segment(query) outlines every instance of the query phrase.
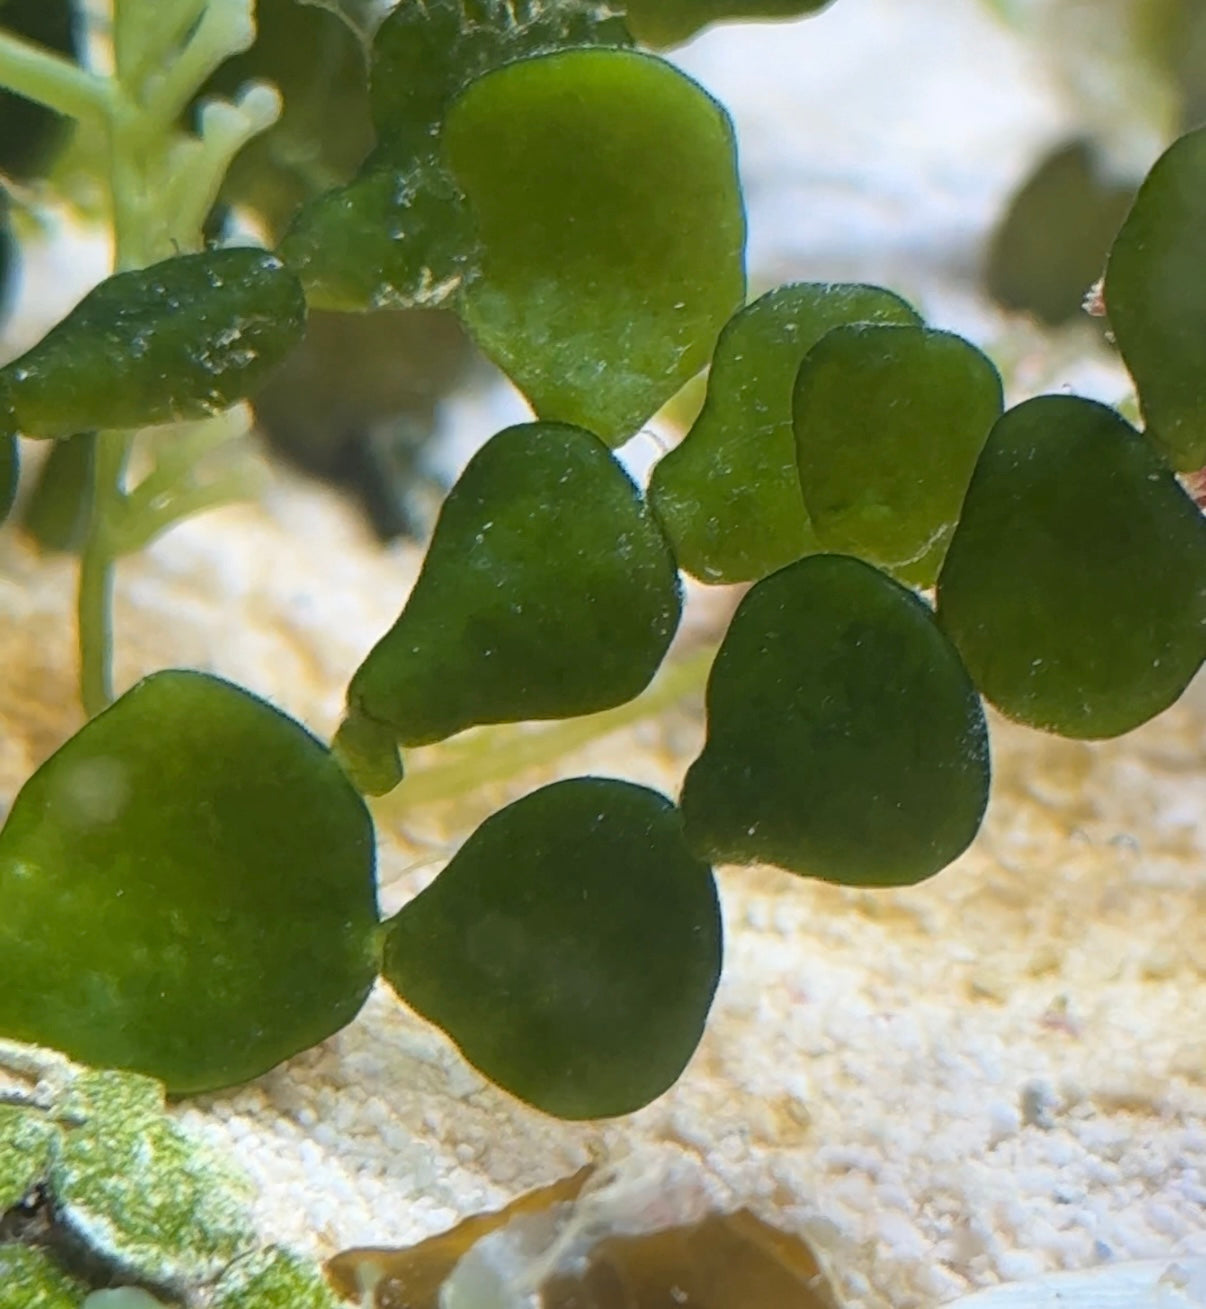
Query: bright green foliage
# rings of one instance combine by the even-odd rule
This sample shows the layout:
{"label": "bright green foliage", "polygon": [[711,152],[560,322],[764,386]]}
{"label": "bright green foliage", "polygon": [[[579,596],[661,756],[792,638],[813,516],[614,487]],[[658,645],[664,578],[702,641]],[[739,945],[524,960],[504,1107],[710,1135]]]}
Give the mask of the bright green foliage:
{"label": "bright green foliage", "polygon": [[420,577],[399,619],[363,662],[348,688],[349,717],[390,725],[403,745],[425,745],[477,724],[568,717],[623,704],[645,688],[660,664],[680,618],[680,593],[676,568],[661,531],[626,472],[594,435],[560,424],[536,423],[512,427],[496,435],[475,455],[445,501]]}
{"label": "bright green foliage", "polygon": [[1105,278],[1105,299],[1111,328],[1124,359],[1137,384],[1148,433],[1176,470],[1192,471],[1206,464],[1206,243],[1206,125],[1176,141],[1152,167],[1112,249]]}
{"label": "bright green foliage", "polygon": [[301,280],[311,307],[351,312],[386,308],[439,307],[454,297],[476,254],[472,222],[457,189],[437,159],[396,161],[384,149],[371,155],[356,178],[345,186],[323,193],[302,208],[280,246],[280,255]]}
{"label": "bright green foliage", "polygon": [[43,1112],[0,1102],[0,1215],[6,1213],[31,1195],[37,1185],[46,1178],[58,1135],[54,1122]]}
{"label": "bright green foliage", "polygon": [[203,674],[167,671],[144,680],[67,742],[21,789],[0,837],[0,1034],[55,1047],[89,1062],[150,1072],[178,1092],[227,1085],[256,1075],[345,1025],[359,1009],[375,977],[378,949],[372,826],[363,804],[326,750],[295,723],[240,689]]}
{"label": "bright green foliage", "polygon": [[89,1236],[88,1245],[107,1265],[122,1268],[130,1279],[181,1293],[194,1284],[210,1282],[251,1245],[249,1214],[250,1186],[164,1114],[162,1089],[156,1082],[109,1071],[82,1074],[57,1114],[63,1125],[45,1182],[63,1223]]}
{"label": "bright green foliage", "polygon": [[236,248],[174,257],[147,268],[113,275],[94,289],[34,347],[3,370],[22,433],[30,436],[63,437],[92,428],[130,428],[200,417],[220,411],[253,392],[304,334],[305,302],[297,280],[276,257],[261,250]]}
{"label": "bright green foliage", "polygon": [[402,998],[450,1034],[470,1062],[507,1090],[551,1114],[573,1119],[623,1114],[646,1104],[675,1082],[699,1040],[721,967],[721,920],[711,871],[686,850],[679,812],[658,793],[621,781],[579,777],[543,788],[493,815],[474,833],[435,882],[390,921],[383,973]]}
{"label": "bright green foliage", "polygon": [[381,25],[374,40],[372,66],[372,107],[379,140],[396,152],[420,157],[432,151],[451,101],[470,82],[497,67],[523,57],[571,47],[600,44],[627,45],[631,39],[610,5],[599,0],[427,0],[398,5]]}
{"label": "bright green foliage", "polygon": [[2,1244],[0,1248],[0,1309],[80,1309],[87,1289],[60,1270],[48,1255],[37,1249],[20,1244]]}
{"label": "bright green foliage", "polygon": [[629,51],[597,48],[543,56],[508,65],[470,84],[449,110],[443,134],[446,158],[473,211],[482,247],[480,271],[464,286],[461,313],[478,342],[523,391],[540,417],[580,424],[615,445],[627,439],[708,360],[720,329],[744,297],[744,222],[731,125],[725,112],[694,83],[659,59]]}
{"label": "bright green foliage", "polygon": [[711,366],[705,405],[684,441],[657,464],[650,486],[650,501],[668,533],[680,567],[705,582],[754,581],[817,548],[801,495],[791,411],[793,386],[803,356],[832,328],[854,322],[920,324],[919,318],[901,298],[881,288],[854,284],[799,283],[779,287],[738,312],[722,331]]}
{"label": "bright green foliage", "polygon": [[1133,729],[1175,701],[1206,657],[1206,521],[1149,444],[1110,408],[1076,397],[1046,395],[1006,412],[991,434],[977,467],[938,585],[938,619],[958,647],[980,690],[1001,711],[1027,724],[1073,737],[1111,737]]}
{"label": "bright green foliage", "polygon": [[627,0],[627,24],[637,39],[646,44],[663,47],[680,43],[708,24],[728,20],[784,19],[815,12],[826,7],[832,0]]}
{"label": "bright green foliage", "polygon": [[765,862],[827,881],[865,886],[913,884],[940,870],[965,848],[977,832],[988,798],[989,764],[986,727],[978,697],[962,663],[922,600],[862,561],[838,555],[813,555],[758,582],[741,602],[716,659],[707,689],[708,731],[706,746],[687,774],[681,802],[691,848],[715,862]]}
{"label": "bright green foliage", "polygon": [[983,354],[957,335],[923,328],[860,325],[839,328],[826,335],[806,356],[795,385],[793,414],[800,485],[815,532],[823,548],[864,558],[910,584],[927,587],[935,581],[979,452],[1002,408],[1002,386],[995,368]]}

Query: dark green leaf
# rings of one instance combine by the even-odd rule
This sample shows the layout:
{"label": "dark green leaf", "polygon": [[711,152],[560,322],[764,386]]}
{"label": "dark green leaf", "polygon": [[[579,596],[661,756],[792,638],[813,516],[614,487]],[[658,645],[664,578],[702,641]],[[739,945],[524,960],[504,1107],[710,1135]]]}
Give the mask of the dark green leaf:
{"label": "dark green leaf", "polygon": [[690,80],[653,56],[598,48],[543,56],[508,65],[472,83],[450,108],[443,134],[447,160],[473,211],[482,245],[480,273],[463,288],[462,316],[482,347],[515,381],[541,417],[580,424],[615,444],[627,439],[708,360],[722,325],[743,299],[745,226],[730,122],[723,110]]}
{"label": "dark green leaf", "polygon": [[477,724],[582,715],[623,703],[643,690],[661,662],[680,617],[680,593],[673,559],[656,523],[630,479],[600,441],[588,432],[559,424],[536,423],[506,429],[477,452],[446,499],[420,576],[398,621],[373,650],[352,679],[348,696],[350,716],[390,725],[403,745],[425,745]]}
{"label": "dark green leaf", "polygon": [[1137,384],[1148,433],[1176,469],[1189,472],[1206,464],[1206,275],[1206,125],[1176,141],[1153,166],[1111,251],[1103,289],[1109,320],[1120,351]]}
{"label": "dark green leaf", "polygon": [[375,977],[379,948],[372,827],[365,807],[328,753],[297,724],[240,689],[200,673],[166,672],[147,678],[87,725],[34,774],[19,793],[0,838],[0,1033],[61,1049],[80,1061],[147,1072],[178,1092],[243,1082],[346,1025],[359,1009]]}
{"label": "dark green leaf", "polygon": [[832,0],[628,0],[627,11],[628,27],[643,44],[663,47],[681,43],[703,27],[712,23],[729,20],[787,19],[814,12],[826,7]]}
{"label": "dark green leaf", "polygon": [[[24,181],[37,177],[47,166],[57,149],[63,145],[70,130],[70,122],[41,105],[9,91],[0,91],[0,173]],[[74,60],[76,52],[75,27],[75,0],[0,0],[0,25],[7,31]]]}
{"label": "dark green leaf", "polygon": [[20,514],[20,525],[42,551],[75,553],[82,549],[87,540],[91,520],[96,442],[96,433],[85,432],[54,442]]}
{"label": "dark green leaf", "polygon": [[384,976],[405,1001],[450,1034],[470,1062],[510,1092],[551,1114],[573,1119],[623,1114],[641,1107],[674,1084],[700,1038],[721,967],[721,921],[711,870],[688,853],[678,811],[658,793],[621,781],[579,777],[543,788],[493,815],[470,838],[434,883],[390,921],[385,953]]}
{"label": "dark green leaf", "polygon": [[489,71],[519,58],[576,46],[630,44],[630,37],[611,5],[598,0],[427,0],[423,3],[400,3],[379,27],[373,46],[372,107],[379,140],[421,157],[431,152],[450,102],[471,81]]}
{"label": "dark green leaf", "polygon": [[299,277],[312,307],[353,312],[387,308],[438,307],[452,299],[476,256],[476,236],[462,197],[440,164],[432,159],[398,163],[386,149],[371,154],[359,175],[347,185],[318,196],[302,208],[280,246],[280,255]]}
{"label": "dark green leaf", "polygon": [[889,290],[855,284],[800,283],[777,288],[734,315],[721,334],[712,363],[705,405],[684,441],[657,465],[650,486],[650,501],[665,526],[681,567],[705,582],[735,582],[755,580],[817,548],[801,495],[791,412],[793,386],[802,359],[817,341],[835,326],[859,321],[920,324],[915,312]]}
{"label": "dark green leaf", "polygon": [[981,456],[939,581],[938,615],[986,697],[1005,713],[1033,726],[1075,737],[1110,737],[1131,730],[1176,700],[1206,656],[1206,521],[1149,444],[1112,410],[1076,397],[1046,395],[1009,410],[996,425]]}
{"label": "dark green leaf", "polygon": [[989,767],[987,733],[980,702],[958,655],[941,632],[924,602],[873,568],[850,557],[814,554],[755,584],[736,612],[712,670],[708,688],[708,733],[705,748],[687,774],[681,801],[690,845],[713,862],[765,862],[828,881],[857,885],[911,885],[937,872],[962,852],[977,832],[988,797]]}
{"label": "dark green leaf", "polygon": [[254,391],[304,334],[305,303],[299,283],[274,255],[250,248],[235,248],[175,257],[144,269],[112,275],[87,295],[73,311],[28,352],[2,370],[24,435],[60,438],[90,428],[132,428],[204,416],[222,410]]}
{"label": "dark green leaf", "polygon": [[1102,274],[1111,245],[1134,198],[1135,186],[1122,185],[1107,174],[1092,144],[1076,140],[1049,153],[1017,192],[992,237],[985,276],[988,291],[1003,307],[1030,313],[1046,324],[1058,325],[1083,316],[1083,306],[1087,292]]}
{"label": "dark green leaf", "polygon": [[805,503],[819,541],[826,550],[859,556],[913,585],[929,587],[936,578],[980,450],[1002,408],[1002,382],[990,361],[961,337],[920,327],[862,325],[836,328],[808,353],[795,384],[793,410],[799,475]]}

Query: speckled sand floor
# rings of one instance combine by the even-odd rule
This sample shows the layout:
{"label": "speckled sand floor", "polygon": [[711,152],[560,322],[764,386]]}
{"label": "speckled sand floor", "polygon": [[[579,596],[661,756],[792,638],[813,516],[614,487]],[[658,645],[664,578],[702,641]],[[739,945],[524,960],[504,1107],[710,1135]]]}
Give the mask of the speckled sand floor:
{"label": "speckled sand floor", "polygon": [[[718,1191],[810,1236],[828,1253],[847,1304],[905,1309],[947,1301],[970,1286],[1122,1258],[1206,1252],[1206,836],[1206,677],[1177,707],[1127,740],[1099,745],[1061,742],[994,722],[995,784],[989,822],[968,856],[926,885],[908,891],[855,894],[761,871],[721,873],[728,944],[725,976],[703,1046],[678,1088],[627,1122],[567,1126],[536,1115],[483,1083],[442,1037],[380,993],[347,1031],[248,1087],[179,1106],[180,1117],[235,1152],[259,1183],[263,1230],[322,1256],[349,1244],[410,1242],[575,1168],[593,1152],[672,1146],[698,1159]],[[990,28],[968,0],[844,0],[813,24],[733,38],[739,53],[754,44],[783,74],[758,80],[720,67],[715,41],[687,53],[686,62],[736,108],[747,141],[755,266],[801,275],[882,277],[921,297],[941,320],[1014,350],[1015,390],[1070,383],[1110,399],[1121,392],[1117,371],[1074,350],[1030,356],[967,288],[976,245],[1010,183],[1070,116],[1024,50]],[[119,682],[172,663],[213,669],[244,683],[327,734],[336,723],[346,676],[395,614],[418,562],[414,552],[376,550],[345,507],[321,491],[278,475],[260,507],[230,508],[180,528],[121,571]],[[70,569],[38,562],[8,536],[0,540],[0,791],[6,798],[75,725]],[[700,736],[699,705],[689,703],[664,721],[598,743],[563,769],[621,774],[672,790]],[[501,790],[461,808],[406,818],[406,833],[383,831],[381,866],[389,904],[414,891],[433,869],[405,870],[418,854],[437,855]],[[869,103],[838,84],[838,59],[878,90]],[[769,177],[788,155],[799,163],[786,187],[768,197]],[[912,46],[922,11],[947,35]],[[845,146],[818,121],[845,122]]]}

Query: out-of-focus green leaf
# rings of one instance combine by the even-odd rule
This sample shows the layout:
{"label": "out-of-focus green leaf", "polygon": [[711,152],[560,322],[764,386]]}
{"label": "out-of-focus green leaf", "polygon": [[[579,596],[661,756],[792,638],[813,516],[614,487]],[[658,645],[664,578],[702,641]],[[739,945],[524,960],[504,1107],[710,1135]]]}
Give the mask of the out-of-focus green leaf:
{"label": "out-of-focus green leaf", "polygon": [[988,292],[1005,308],[1031,313],[1043,323],[1057,326],[1081,315],[1086,294],[1103,272],[1109,249],[1133,200],[1136,189],[1105,176],[1091,144],[1077,140],[1050,153],[1016,193],[992,237],[985,276]]}
{"label": "out-of-focus green leaf", "polygon": [[[233,100],[249,81],[268,81],[280,90],[284,106],[281,118],[266,132],[257,136],[237,154],[223,184],[222,200],[250,207],[278,234],[299,204],[352,178],[374,143],[368,91],[369,57],[356,19],[367,20],[367,14],[341,12],[337,6],[311,4],[302,0],[256,0],[256,42],[249,51],[224,63],[202,90],[201,99],[217,94]],[[360,3],[357,12],[370,7]]]}
{"label": "out-of-focus green leaf", "polygon": [[297,724],[240,689],[205,674],[165,671],[138,684],[63,746],[21,789],[0,837],[0,1034],[53,1047],[85,1062],[145,1072],[181,1093],[248,1080],[339,1029],[354,1017],[375,979],[379,948],[372,827],[364,805],[327,751]]}
{"label": "out-of-focus green leaf", "polygon": [[1161,156],[1148,175],[1110,253],[1104,289],[1108,318],[1120,351],[1137,384],[1148,434],[1177,470],[1192,471],[1206,464],[1206,235],[1206,125],[1180,138]]}
{"label": "out-of-focus green leaf", "polygon": [[17,422],[8,399],[7,390],[0,387],[0,523],[7,518],[15,500],[20,474],[20,457],[17,436]]}
{"label": "out-of-focus green leaf", "polygon": [[[24,181],[37,176],[46,166],[71,129],[68,121],[39,104],[8,91],[0,91],[0,173]],[[0,28],[74,60],[75,54],[75,0],[0,0]]]}
{"label": "out-of-focus green leaf", "polygon": [[438,307],[451,301],[476,257],[476,239],[472,222],[460,193],[436,158],[398,162],[388,150],[375,151],[352,182],[316,197],[302,208],[280,246],[281,256],[302,282],[309,304],[316,308],[355,312],[387,308]]}
{"label": "out-of-focus green leaf", "polygon": [[419,157],[431,152],[450,103],[465,86],[488,71],[523,57],[577,46],[630,44],[631,39],[613,7],[603,0],[426,0],[422,3],[400,3],[378,29],[373,45],[372,109],[380,141]]}
{"label": "out-of-focus green leaf", "polygon": [[714,862],[765,862],[827,881],[865,886],[913,884],[939,871],[964,850],[977,831],[989,796],[988,738],[980,701],[961,661],[922,600],[867,564],[845,556],[815,555],[790,565],[756,584],[740,604],[716,659],[707,689],[708,731],[705,748],[687,774],[681,801],[691,848]]}
{"label": "out-of-focus green leaf", "polygon": [[65,1274],[48,1254],[33,1247],[15,1243],[0,1244],[0,1309],[81,1309],[88,1290],[83,1284]]}
{"label": "out-of-focus green leaf", "polygon": [[19,516],[21,526],[42,551],[76,553],[86,544],[91,519],[96,440],[96,433],[85,432],[54,442]]}
{"label": "out-of-focus green leaf", "polygon": [[626,7],[628,26],[636,38],[646,45],[665,47],[683,42],[700,29],[712,23],[731,20],[738,21],[788,19],[815,12],[826,7],[833,0],[629,0]]}
{"label": "out-of-focus green leaf", "polygon": [[449,109],[443,134],[446,158],[474,213],[482,246],[480,271],[463,289],[461,313],[481,347],[512,377],[541,417],[580,424],[616,445],[629,437],[708,360],[721,327],[743,298],[745,225],[729,117],[697,85],[655,57],[623,50],[576,50],[518,61],[474,81]]}
{"label": "out-of-focus green leaf", "polygon": [[61,438],[91,428],[132,428],[206,416],[224,409],[253,392],[304,335],[305,302],[299,282],[276,256],[247,247],[174,257],[144,269],[112,275],[93,290],[34,347],[2,370],[22,432],[29,436]]}
{"label": "out-of-focus green leaf", "polygon": [[1045,395],[1008,411],[994,428],[979,461],[938,583],[938,619],[959,648],[981,692],[1003,712],[1029,725],[1073,737],[1109,737],[1130,731],[1175,701],[1206,657],[1206,521],[1149,444],[1110,408],[1077,397]]}
{"label": "out-of-focus green leaf", "polygon": [[675,565],[661,531],[626,472],[593,434],[561,424],[537,423],[510,428],[496,435],[475,455],[445,501],[423,569],[399,619],[356,672],[348,691],[349,716],[392,726],[400,743],[415,746],[437,741],[475,724],[568,717],[598,711],[627,701],[645,688],[660,664],[680,618],[680,592]]}
{"label": "out-of-focus green leaf", "polygon": [[711,870],[687,851],[679,813],[663,795],[629,783],[581,777],[546,787],[497,812],[474,833],[435,882],[390,921],[383,975],[405,1001],[450,1034],[470,1062],[503,1088],[545,1111],[569,1119],[631,1113],[663,1092],[677,1079],[700,1038],[721,967],[721,921]]}
{"label": "out-of-focus green leaf", "polygon": [[793,409],[797,459],[804,500],[818,539],[824,549],[863,558],[913,585],[931,586],[936,578],[979,452],[1003,406],[1001,381],[991,361],[958,335],[917,327],[855,325],[831,330],[807,355],[796,381]]}
{"label": "out-of-focus green leaf", "polygon": [[899,296],[880,288],[855,284],[800,283],[779,287],[735,314],[721,333],[711,367],[704,407],[685,439],[658,463],[650,484],[650,501],[666,529],[681,567],[705,582],[737,582],[755,580],[817,548],[801,495],[791,413],[793,386],[801,362],[812,346],[834,327],[854,322],[920,324],[918,316]]}

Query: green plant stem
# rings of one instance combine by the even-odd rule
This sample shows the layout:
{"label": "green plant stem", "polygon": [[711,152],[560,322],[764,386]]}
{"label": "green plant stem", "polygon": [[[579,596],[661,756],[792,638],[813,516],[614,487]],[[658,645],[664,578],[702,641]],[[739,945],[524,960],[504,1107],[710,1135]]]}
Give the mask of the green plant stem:
{"label": "green plant stem", "polygon": [[668,664],[644,693],[624,705],[595,714],[537,727],[505,726],[482,728],[450,744],[432,748],[430,763],[410,766],[402,783],[390,795],[371,801],[375,816],[383,820],[399,820],[420,807],[461,798],[487,785],[504,781],[527,769],[550,765],[593,741],[658,714],[687,697],[701,693],[717,651],[710,646]]}
{"label": "green plant stem", "polygon": [[118,552],[111,528],[114,517],[114,502],[123,498],[122,485],[131,442],[129,434],[118,430],[97,433],[92,503],[88,538],[81,555],[78,597],[78,629],[81,699],[86,714],[91,718],[112,702],[113,599],[115,566]]}
{"label": "green plant stem", "polygon": [[65,116],[84,121],[103,119],[111,112],[114,101],[113,89],[109,82],[47,49],[8,32],[0,31],[0,86]]}

